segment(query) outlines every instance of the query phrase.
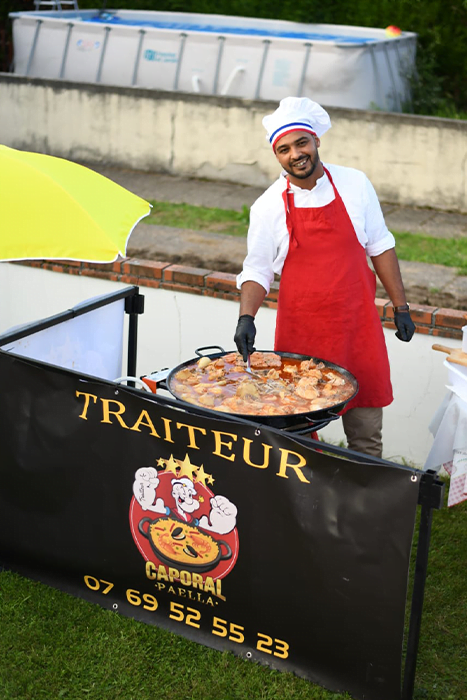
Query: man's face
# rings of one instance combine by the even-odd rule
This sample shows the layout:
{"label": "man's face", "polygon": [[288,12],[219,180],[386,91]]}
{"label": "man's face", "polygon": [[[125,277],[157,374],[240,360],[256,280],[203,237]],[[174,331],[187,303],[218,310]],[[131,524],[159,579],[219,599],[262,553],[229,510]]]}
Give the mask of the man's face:
{"label": "man's face", "polygon": [[275,147],[275,153],[278,160],[284,170],[294,179],[301,181],[311,177],[320,163],[318,148],[320,144],[318,137],[314,136],[310,133],[305,131],[294,131],[280,138]]}

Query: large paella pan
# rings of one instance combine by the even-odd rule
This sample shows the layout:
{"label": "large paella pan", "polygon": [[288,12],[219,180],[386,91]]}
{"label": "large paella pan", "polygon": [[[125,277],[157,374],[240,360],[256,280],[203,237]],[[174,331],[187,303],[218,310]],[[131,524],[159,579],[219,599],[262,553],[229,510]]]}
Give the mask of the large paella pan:
{"label": "large paella pan", "polygon": [[299,354],[267,351],[257,351],[250,356],[252,374],[238,352],[227,352],[220,348],[221,352],[202,354],[211,347],[195,350],[197,356],[173,368],[166,379],[166,387],[177,399],[212,410],[235,415],[246,419],[281,428],[285,428],[302,423],[335,418],[355,396],[358,391],[358,381],[348,370],[328,361]]}

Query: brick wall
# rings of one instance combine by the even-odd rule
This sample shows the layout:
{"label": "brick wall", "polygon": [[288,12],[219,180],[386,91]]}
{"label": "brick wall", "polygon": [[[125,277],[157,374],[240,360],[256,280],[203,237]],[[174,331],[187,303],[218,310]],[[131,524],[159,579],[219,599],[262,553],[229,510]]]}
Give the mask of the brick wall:
{"label": "brick wall", "polygon": [[[144,287],[167,290],[239,302],[240,294],[236,287],[236,276],[232,274],[158,261],[150,261],[127,258],[120,261],[108,264],[98,264],[65,261],[44,261],[22,262],[17,264],[40,268],[61,273],[91,277],[140,286],[144,293]],[[416,327],[417,333],[439,337],[462,340],[462,327],[467,324],[467,312],[460,310],[411,304],[411,315]],[[395,329],[392,305],[388,299],[377,298],[375,301],[383,326],[389,329]],[[277,308],[277,303],[279,284],[274,282],[263,306],[273,309]]]}

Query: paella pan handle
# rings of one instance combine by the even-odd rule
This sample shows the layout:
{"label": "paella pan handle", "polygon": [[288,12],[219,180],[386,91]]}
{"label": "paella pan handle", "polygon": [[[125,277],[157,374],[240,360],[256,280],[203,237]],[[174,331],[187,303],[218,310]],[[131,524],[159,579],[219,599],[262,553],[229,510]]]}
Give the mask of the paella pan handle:
{"label": "paella pan handle", "polygon": [[220,557],[220,561],[229,559],[232,555],[232,551],[228,543],[223,540],[218,540],[217,543],[218,543],[220,552],[221,552],[221,548],[223,545],[226,549],[226,553],[224,554],[221,553]]}
{"label": "paella pan handle", "polygon": [[[326,423],[337,420],[341,418],[340,414],[336,414],[329,410],[326,414],[325,418],[322,420],[326,420]],[[308,419],[312,424],[312,419]]]}
{"label": "paella pan handle", "polygon": [[202,351],[209,350],[216,350],[225,353],[225,349],[220,346],[216,345],[212,345],[208,346],[204,346],[199,348],[195,350],[195,354],[199,357],[203,357]]}
{"label": "paella pan handle", "polygon": [[319,420],[314,420],[307,418],[309,425],[305,428],[293,430],[293,434],[299,435],[306,434],[310,433],[310,430],[314,432],[323,428],[327,426],[331,422],[340,418],[342,416],[329,412],[326,417]]}
{"label": "paella pan handle", "polygon": [[144,525],[149,522],[149,523],[153,522],[153,519],[149,517],[145,517],[139,522],[138,527],[139,532],[148,539],[149,539],[149,531],[145,531],[144,529]]}

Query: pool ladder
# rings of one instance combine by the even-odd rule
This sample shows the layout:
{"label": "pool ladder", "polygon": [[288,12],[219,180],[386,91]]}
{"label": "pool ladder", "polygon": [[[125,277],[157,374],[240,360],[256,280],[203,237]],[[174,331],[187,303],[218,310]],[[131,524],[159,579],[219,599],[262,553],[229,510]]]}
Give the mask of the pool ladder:
{"label": "pool ladder", "polygon": [[49,7],[53,10],[62,11],[64,5],[69,6],[78,11],[79,9],[77,0],[34,0],[34,5],[35,11],[39,11],[43,6]]}

